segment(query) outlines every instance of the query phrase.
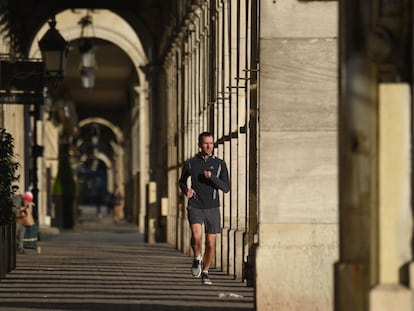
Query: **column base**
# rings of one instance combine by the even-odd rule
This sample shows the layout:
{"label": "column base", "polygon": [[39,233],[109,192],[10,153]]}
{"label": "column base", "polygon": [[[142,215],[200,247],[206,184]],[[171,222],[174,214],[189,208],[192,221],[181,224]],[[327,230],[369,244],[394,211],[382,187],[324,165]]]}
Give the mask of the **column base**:
{"label": "column base", "polygon": [[413,294],[411,290],[405,287],[398,284],[380,284],[372,289],[369,294],[370,304],[369,311],[378,311],[401,310],[413,310]]}

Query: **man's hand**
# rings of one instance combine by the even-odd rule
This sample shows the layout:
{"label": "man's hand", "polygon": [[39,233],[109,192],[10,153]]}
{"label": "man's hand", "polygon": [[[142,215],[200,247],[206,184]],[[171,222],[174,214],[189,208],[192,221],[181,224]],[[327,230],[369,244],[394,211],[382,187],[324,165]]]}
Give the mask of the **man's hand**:
{"label": "man's hand", "polygon": [[211,171],[206,171],[205,169],[204,174],[204,175],[206,179],[210,179],[212,174]]}
{"label": "man's hand", "polygon": [[189,198],[193,197],[193,196],[195,192],[192,188],[190,188],[187,190],[186,197]]}

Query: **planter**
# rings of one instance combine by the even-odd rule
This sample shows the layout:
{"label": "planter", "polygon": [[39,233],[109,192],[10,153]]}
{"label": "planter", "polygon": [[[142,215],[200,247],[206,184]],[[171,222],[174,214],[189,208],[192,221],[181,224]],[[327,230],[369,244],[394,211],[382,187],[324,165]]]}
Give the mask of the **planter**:
{"label": "planter", "polygon": [[2,278],[15,267],[15,233],[12,232],[14,229],[13,223],[15,222],[15,217],[13,209],[13,197],[14,193],[12,189],[12,184],[20,179],[15,175],[20,164],[14,161],[14,139],[4,128],[0,128],[0,179],[1,183],[0,192],[0,279]]}
{"label": "planter", "polygon": [[7,273],[11,272],[12,270],[16,268],[16,253],[15,230],[15,224],[7,224],[3,225],[0,225],[0,255],[1,253],[0,260],[0,279],[5,277]]}
{"label": "planter", "polygon": [[0,225],[0,279],[5,278],[6,274],[10,272],[16,268],[16,242],[15,223],[11,223],[13,224],[8,224]]}
{"label": "planter", "polygon": [[6,258],[7,257],[6,250],[6,243],[7,243],[6,239],[5,235],[6,236],[5,232],[6,230],[6,226],[4,225],[0,225],[0,255],[1,253],[0,260],[0,279],[4,278],[6,274],[8,269],[6,266],[7,261]]}
{"label": "planter", "polygon": [[17,249],[16,240],[16,225],[17,224],[13,223],[9,225],[10,239],[9,238],[10,252],[10,262],[9,271],[14,270],[16,267],[16,253]]}
{"label": "planter", "polygon": [[8,273],[12,270],[10,269],[11,263],[11,254],[10,235],[10,224],[6,224],[7,225],[4,225],[5,244],[5,250],[4,254],[5,260],[5,267],[6,273]]}
{"label": "planter", "polygon": [[72,229],[74,225],[74,195],[61,195],[53,195],[53,202],[54,206],[55,216],[52,220],[52,225],[61,229]]}

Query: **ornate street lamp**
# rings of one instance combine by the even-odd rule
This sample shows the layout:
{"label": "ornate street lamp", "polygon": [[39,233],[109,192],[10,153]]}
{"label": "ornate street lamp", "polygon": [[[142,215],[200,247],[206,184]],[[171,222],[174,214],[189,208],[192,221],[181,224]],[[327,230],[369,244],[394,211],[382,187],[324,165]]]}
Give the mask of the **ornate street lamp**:
{"label": "ornate street lamp", "polygon": [[[45,65],[45,70],[46,82],[51,88],[49,93],[53,101],[54,109],[65,118],[72,121],[67,114],[68,113],[67,106],[63,105],[59,107],[58,103],[68,99],[63,95],[65,90],[64,84],[60,83],[63,79],[68,49],[68,44],[56,28],[56,23],[55,16],[48,21],[50,27],[43,37],[38,42]],[[64,125],[68,123],[63,120],[59,120],[63,125],[62,129],[59,134],[58,171],[52,188],[53,200],[55,208],[55,216],[52,220],[52,225],[62,228],[73,228],[73,208],[75,188],[75,184],[71,167],[69,151],[70,131],[72,127],[68,130],[69,126]]]}
{"label": "ornate street lamp", "polygon": [[43,60],[45,64],[46,79],[51,79],[59,81],[63,79],[64,68],[66,64],[67,48],[67,42],[62,36],[56,28],[56,23],[55,16],[48,21],[49,27],[50,27],[43,37],[39,40],[38,44],[41,51]]}

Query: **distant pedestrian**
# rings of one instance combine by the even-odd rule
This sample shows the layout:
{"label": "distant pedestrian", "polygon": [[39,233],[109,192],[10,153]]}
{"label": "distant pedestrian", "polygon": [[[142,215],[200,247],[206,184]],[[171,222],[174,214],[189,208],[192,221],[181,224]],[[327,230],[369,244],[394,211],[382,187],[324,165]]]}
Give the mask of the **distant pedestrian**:
{"label": "distant pedestrian", "polygon": [[[208,132],[202,132],[198,138],[198,143],[200,150],[198,154],[185,162],[182,169],[182,173],[179,182],[180,189],[188,199],[187,213],[192,235],[191,241],[194,257],[191,270],[194,277],[198,277],[201,275],[202,283],[206,285],[212,285],[208,272],[215,256],[216,234],[221,232],[221,225],[220,206],[218,189],[226,193],[230,190],[230,185],[227,166],[224,161],[213,155],[214,143],[213,135]],[[204,255],[201,254],[202,248],[203,224],[205,233],[205,250]],[[187,186],[188,177],[191,177],[191,187]]]}
{"label": "distant pedestrian", "polygon": [[103,216],[101,212],[101,207],[103,199],[103,197],[101,196],[103,196],[101,192],[99,192],[96,197],[95,203],[96,205],[96,217],[99,219],[101,219]]}
{"label": "distant pedestrian", "polygon": [[107,192],[106,197],[105,195],[106,207],[107,207],[106,210],[107,215],[109,215],[113,214],[113,210],[114,208],[112,200],[112,192]]}
{"label": "distant pedestrian", "polygon": [[12,191],[14,192],[13,201],[13,208],[16,215],[16,228],[17,250],[18,253],[24,253],[24,239],[26,232],[26,227],[30,227],[34,225],[34,220],[32,215],[33,209],[33,195],[29,192],[25,192],[24,196],[18,192],[19,188],[17,185],[12,186]]}

